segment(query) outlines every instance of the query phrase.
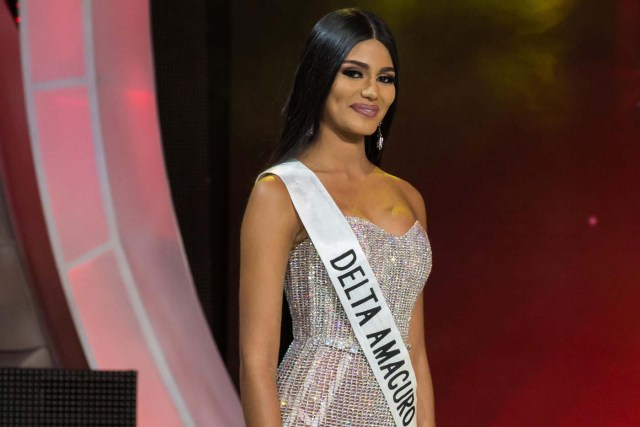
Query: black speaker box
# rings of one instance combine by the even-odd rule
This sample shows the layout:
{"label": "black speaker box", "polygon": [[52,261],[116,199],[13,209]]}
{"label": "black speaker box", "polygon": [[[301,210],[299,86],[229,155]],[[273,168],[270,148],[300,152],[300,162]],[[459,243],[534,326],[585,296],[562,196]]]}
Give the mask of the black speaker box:
{"label": "black speaker box", "polygon": [[105,426],[136,427],[136,389],[137,377],[135,371],[104,371],[82,370],[2,368],[0,372],[0,427],[69,427],[73,426],[84,427]]}

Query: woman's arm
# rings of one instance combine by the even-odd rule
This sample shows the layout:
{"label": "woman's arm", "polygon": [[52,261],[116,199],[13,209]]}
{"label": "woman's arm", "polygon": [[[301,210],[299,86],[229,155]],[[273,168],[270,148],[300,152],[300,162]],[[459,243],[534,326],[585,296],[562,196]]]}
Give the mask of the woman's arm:
{"label": "woman's arm", "polygon": [[434,399],[432,381],[427,356],[424,337],[423,292],[421,292],[413,309],[409,327],[409,343],[411,344],[410,357],[416,374],[418,386],[417,395],[418,427],[435,427]]}
{"label": "woman's arm", "polygon": [[[427,355],[424,334],[424,291],[422,291],[418,297],[415,305],[413,309],[409,326],[409,342],[411,345],[410,356],[416,375],[418,388],[417,393],[418,427],[435,427],[435,419],[434,396],[433,387]],[[418,220],[426,232],[427,226],[427,222],[425,204],[421,195],[415,188],[405,181],[403,183],[403,191],[413,210]]]}
{"label": "woman's arm", "polygon": [[281,426],[278,397],[276,389],[276,372],[278,357],[284,275],[290,249],[300,228],[296,214],[285,187],[281,180],[273,176],[267,176],[257,182],[249,199],[241,227],[239,308],[240,318],[240,385],[242,405],[247,427],[259,427]]}

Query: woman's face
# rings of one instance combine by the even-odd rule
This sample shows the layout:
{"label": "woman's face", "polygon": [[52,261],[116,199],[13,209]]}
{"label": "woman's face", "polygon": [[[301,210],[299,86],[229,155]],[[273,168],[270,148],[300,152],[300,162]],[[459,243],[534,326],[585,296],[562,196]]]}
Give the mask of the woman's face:
{"label": "woman's face", "polygon": [[320,125],[327,127],[335,133],[349,139],[358,139],[365,135],[373,134],[385,115],[395,98],[395,88],[394,84],[395,74],[391,57],[385,46],[377,40],[370,39],[356,44],[346,57],[337,74],[330,92],[326,100]]}

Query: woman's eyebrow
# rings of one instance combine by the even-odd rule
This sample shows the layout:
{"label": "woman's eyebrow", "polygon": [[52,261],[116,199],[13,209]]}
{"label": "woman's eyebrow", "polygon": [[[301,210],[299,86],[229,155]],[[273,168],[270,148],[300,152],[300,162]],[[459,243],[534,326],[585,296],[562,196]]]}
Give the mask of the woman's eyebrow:
{"label": "woman's eyebrow", "polygon": [[[347,63],[356,65],[368,70],[370,68],[369,65],[363,62],[355,60],[346,60],[342,63]],[[392,67],[382,67],[379,72],[395,72],[395,69]]]}

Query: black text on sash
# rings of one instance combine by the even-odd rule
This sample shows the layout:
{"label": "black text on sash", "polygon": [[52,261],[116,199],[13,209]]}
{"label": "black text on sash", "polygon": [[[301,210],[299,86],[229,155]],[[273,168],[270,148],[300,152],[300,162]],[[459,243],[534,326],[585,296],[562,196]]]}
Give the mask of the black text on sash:
{"label": "black text on sash", "polygon": [[360,342],[361,346],[367,346],[371,352],[364,354],[371,354],[375,355],[375,360],[368,360],[372,367],[376,366],[383,374],[384,382],[380,382],[380,386],[387,389],[383,391],[387,396],[391,394],[396,405],[396,409],[402,418],[404,426],[409,426],[415,415],[415,387],[411,380],[411,376],[405,366],[405,361],[399,348],[403,343],[389,338],[390,328],[381,328],[374,326],[377,322],[370,322],[381,312],[381,307],[378,303],[382,296],[377,295],[374,289],[368,285],[370,279],[357,258],[356,253],[352,248],[330,260],[331,267],[338,273],[337,279],[340,284],[340,288],[349,302],[349,306],[344,309],[354,311],[360,327],[367,338],[367,342]]}

